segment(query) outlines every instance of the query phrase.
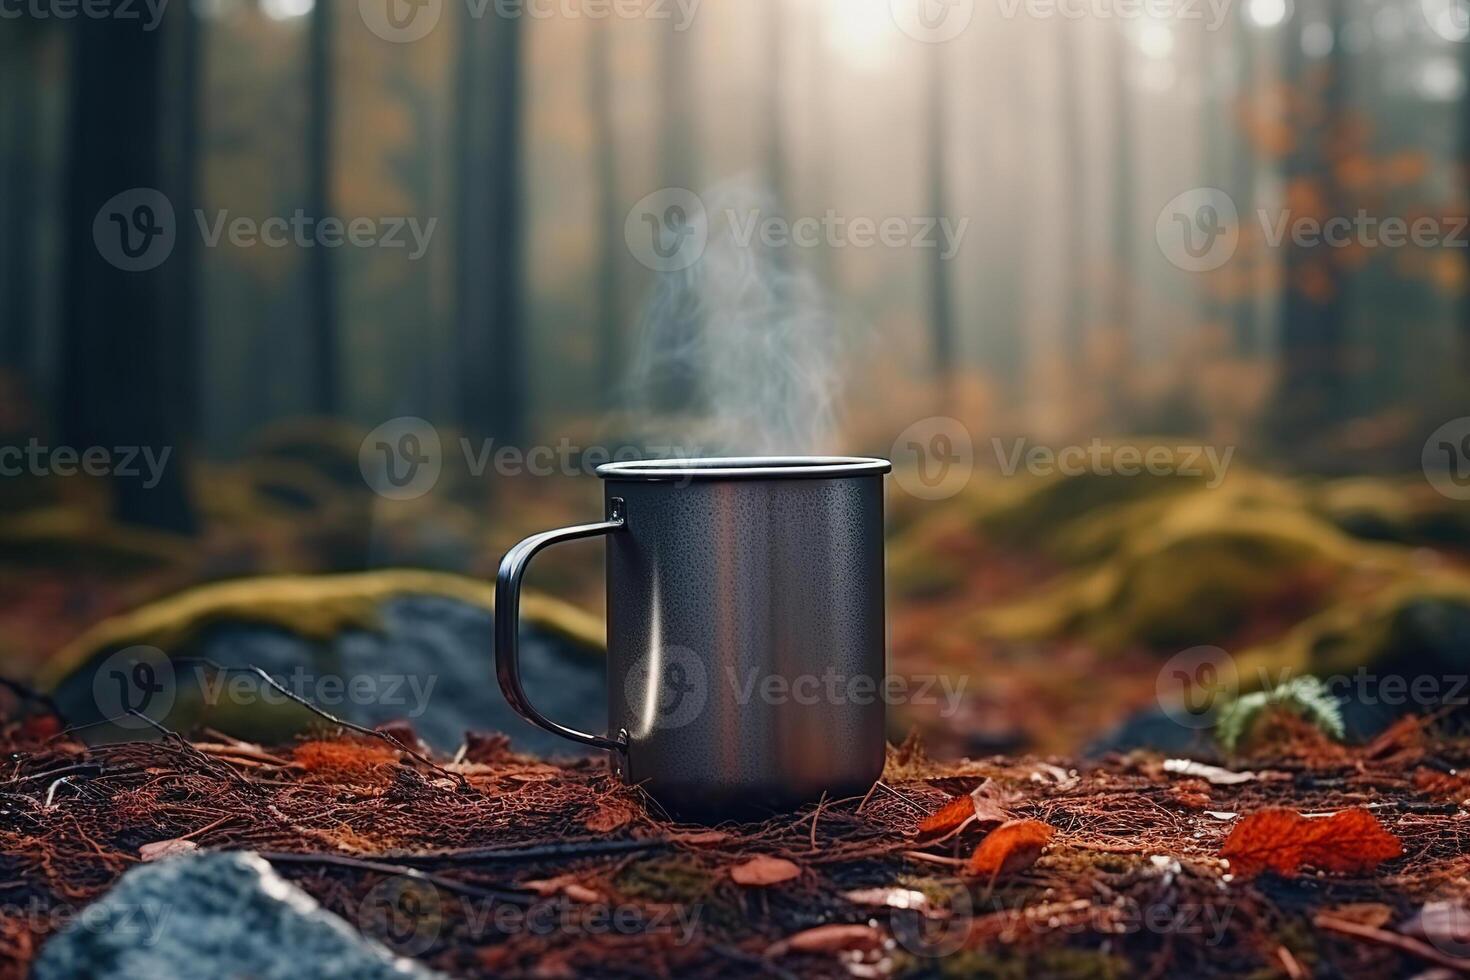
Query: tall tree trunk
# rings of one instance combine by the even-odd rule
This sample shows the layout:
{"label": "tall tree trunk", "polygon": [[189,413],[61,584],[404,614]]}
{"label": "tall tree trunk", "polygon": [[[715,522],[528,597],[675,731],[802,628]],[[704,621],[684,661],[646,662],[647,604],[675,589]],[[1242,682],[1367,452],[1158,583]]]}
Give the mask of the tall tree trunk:
{"label": "tall tree trunk", "polygon": [[[695,37],[688,31],[678,31],[671,25],[663,29],[659,52],[658,83],[661,105],[658,140],[660,188],[683,188],[700,194],[702,162],[700,158],[694,52]],[[668,290],[674,298],[656,312],[661,321],[648,324],[653,331],[642,343],[659,343],[674,351],[693,351],[703,330],[701,265],[697,263],[689,269],[672,273],[659,273],[664,279],[659,288]],[[651,389],[644,397],[652,410],[669,414],[696,414],[704,404],[705,395],[701,381],[701,366],[690,356],[659,358],[658,370],[647,380]]]}
{"label": "tall tree trunk", "polygon": [[[1284,244],[1284,270],[1281,303],[1281,356],[1283,360],[1276,414],[1277,435],[1284,446],[1292,446],[1309,437],[1320,437],[1324,427],[1342,421],[1343,369],[1346,306],[1343,293],[1346,284],[1327,246],[1299,248],[1288,239]],[[1341,190],[1334,180],[1332,162],[1326,148],[1341,133],[1346,60],[1341,50],[1342,13],[1338,4],[1332,2],[1330,19],[1338,42],[1324,63],[1318,117],[1322,121],[1316,128],[1295,118],[1296,145],[1285,161],[1283,179],[1289,196],[1293,185],[1307,180],[1319,183],[1328,216],[1345,214]],[[1301,101],[1312,78],[1296,31],[1283,31],[1285,83],[1296,91]]]}
{"label": "tall tree trunk", "polygon": [[[333,135],[335,119],[333,94],[334,73],[333,2],[318,0],[310,16],[308,54],[308,94],[309,110],[306,139],[308,162],[307,192],[309,213],[318,223],[332,215]],[[327,416],[340,412],[339,370],[340,362],[336,269],[333,250],[319,246],[306,250],[310,320],[309,331],[312,387],[311,407],[317,414]]]}
{"label": "tall tree trunk", "polygon": [[[928,51],[925,95],[927,180],[930,190],[929,211],[934,220],[947,218],[949,198],[947,163],[949,141],[946,94],[948,82],[947,44],[932,44]],[[930,354],[932,375],[938,388],[941,404],[947,406],[952,403],[956,350],[953,302],[949,263],[938,247],[929,250],[930,330]]]}
{"label": "tall tree trunk", "polygon": [[35,286],[37,271],[34,259],[38,246],[35,214],[36,174],[38,165],[38,55],[39,32],[27,23],[13,28],[4,49],[0,73],[8,106],[0,107],[0,143],[3,184],[0,188],[0,212],[6,232],[0,245],[0,365],[12,367],[23,378],[33,380],[36,353]]}
{"label": "tall tree trunk", "polygon": [[[145,31],[134,24],[83,18],[71,25],[73,79],[66,192],[63,387],[63,434],[68,445],[79,450],[97,446],[113,452],[114,515],[121,521],[183,531],[194,527],[178,440],[181,414],[190,409],[172,403],[169,370],[173,369],[181,324],[163,317],[167,259],[155,267],[129,272],[128,259],[157,257],[167,240],[168,216],[140,201],[140,188],[157,190],[161,179],[159,113],[163,31]],[[160,473],[151,475],[135,455],[127,467],[122,456],[136,447],[170,454]],[[189,214],[173,221],[177,236],[193,233]],[[99,216],[104,204],[123,191],[133,192]]]}
{"label": "tall tree trunk", "polygon": [[1063,175],[1061,195],[1066,240],[1067,268],[1062,280],[1066,292],[1062,342],[1072,370],[1073,382],[1083,381],[1087,365],[1087,254],[1085,233],[1087,225],[1085,146],[1081,108],[1082,92],[1078,84],[1080,48],[1075,33],[1081,25],[1067,20],[1054,24],[1059,52],[1059,76],[1061,132],[1063,147]]}
{"label": "tall tree trunk", "polygon": [[1134,251],[1136,193],[1134,147],[1136,136],[1133,100],[1129,77],[1130,53],[1128,39],[1122,30],[1113,32],[1113,58],[1110,82],[1114,113],[1113,141],[1114,145],[1112,237],[1115,268],[1111,317],[1114,328],[1120,332],[1119,340],[1131,343],[1136,328],[1134,303],[1136,266]]}
{"label": "tall tree trunk", "polygon": [[604,407],[612,407],[617,402],[625,365],[623,345],[623,310],[621,274],[625,246],[623,209],[620,205],[618,156],[613,112],[611,52],[612,38],[608,24],[592,23],[590,30],[590,53],[588,71],[588,99],[595,151],[593,163],[597,185],[597,230],[599,247],[596,295],[597,346],[599,391]]}
{"label": "tall tree trunk", "polygon": [[789,206],[789,193],[784,126],[785,91],[788,59],[785,42],[788,26],[784,20],[782,0],[766,0],[764,15],[765,39],[768,61],[764,81],[764,103],[763,112],[766,129],[765,148],[765,173],[769,192],[777,213],[786,217]]}
{"label": "tall tree trunk", "polygon": [[459,416],[467,432],[513,444],[523,439],[526,431],[526,391],[522,333],[521,136],[521,18],[473,17],[466,13],[461,21],[457,103],[459,247],[457,257],[457,336]]}
{"label": "tall tree trunk", "polygon": [[[1459,105],[1459,129],[1458,136],[1462,202],[1470,202],[1470,98],[1462,95]],[[1459,317],[1462,370],[1470,376],[1470,288],[1463,289]],[[1470,43],[1461,43],[1461,68],[1465,78],[1470,79]],[[1465,255],[1467,279],[1470,279],[1470,249],[1465,249]],[[1470,207],[1470,203],[1464,203],[1461,207]]]}
{"label": "tall tree trunk", "polygon": [[199,206],[200,136],[200,113],[203,39],[199,17],[194,4],[182,4],[165,26],[165,77],[178,82],[165,87],[160,112],[164,129],[162,182],[174,204],[180,229],[170,261],[159,272],[167,276],[163,294],[163,319],[175,326],[163,351],[167,402],[176,407],[176,430],[180,439],[193,443],[200,437],[200,403],[198,395],[200,322],[198,283],[198,242],[192,232],[194,210]]}
{"label": "tall tree trunk", "polygon": [[[1230,190],[1236,203],[1243,229],[1255,207],[1256,195],[1256,152],[1239,121],[1243,104],[1256,102],[1257,76],[1255,32],[1235,19],[1232,29],[1234,43],[1225,47],[1240,67],[1239,82],[1232,93],[1234,97],[1228,108],[1227,118],[1236,121],[1232,129]],[[1261,354],[1257,323],[1255,290],[1249,286],[1230,296],[1230,308],[1234,328],[1235,348],[1238,354],[1256,356]],[[1213,126],[1219,123],[1207,120],[1206,125]]]}

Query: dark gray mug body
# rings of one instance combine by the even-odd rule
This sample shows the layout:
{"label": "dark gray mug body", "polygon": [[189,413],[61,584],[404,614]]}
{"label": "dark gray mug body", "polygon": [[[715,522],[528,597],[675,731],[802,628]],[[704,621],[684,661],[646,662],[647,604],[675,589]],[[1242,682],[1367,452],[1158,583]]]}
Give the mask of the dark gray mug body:
{"label": "dark gray mug body", "polygon": [[[882,773],[885,741],[885,662],[883,482],[887,461],[846,458],[780,458],[615,463],[598,469],[605,482],[607,521],[538,536],[513,549],[502,566],[497,608],[497,669],[508,700],[532,721],[570,737],[611,750],[614,770],[674,813],[717,818],[793,808],[807,802],[864,793]],[[545,544],[594,534],[607,534],[609,735],[590,737],[545,720],[526,703],[513,660],[514,597],[525,562]]]}

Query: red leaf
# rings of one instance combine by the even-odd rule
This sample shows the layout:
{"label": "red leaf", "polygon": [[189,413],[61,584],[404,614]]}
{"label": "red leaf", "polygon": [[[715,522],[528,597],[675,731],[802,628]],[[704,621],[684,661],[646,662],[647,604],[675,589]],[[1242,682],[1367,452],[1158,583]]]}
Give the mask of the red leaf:
{"label": "red leaf", "polygon": [[1401,841],[1385,829],[1369,811],[1359,808],[1340,811],[1328,818],[1310,819],[1291,809],[1269,809],[1248,815],[1237,824],[1221,848],[1220,856],[1229,860],[1233,871],[1245,876],[1252,876],[1268,869],[1284,875],[1296,875],[1304,865],[1340,873],[1368,873],[1383,862],[1402,856]]}
{"label": "red leaf", "polygon": [[966,873],[991,877],[1023,870],[1034,863],[1054,834],[1054,828],[1040,821],[1027,819],[1008,821],[987,835],[977,847],[966,865]]}

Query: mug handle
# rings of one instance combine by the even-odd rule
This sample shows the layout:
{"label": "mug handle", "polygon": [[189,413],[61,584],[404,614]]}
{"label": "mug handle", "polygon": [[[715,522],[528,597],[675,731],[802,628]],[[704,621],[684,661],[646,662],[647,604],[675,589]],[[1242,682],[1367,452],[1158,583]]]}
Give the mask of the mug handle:
{"label": "mug handle", "polygon": [[507,552],[498,570],[494,615],[496,675],[502,692],[513,709],[526,720],[548,731],[573,741],[599,749],[626,751],[626,741],[577,731],[550,720],[531,705],[523,690],[520,674],[518,636],[520,599],[522,579],[531,559],[542,549],[550,545],[615,532],[625,527],[623,499],[610,498],[607,521],[547,531],[527,538]]}

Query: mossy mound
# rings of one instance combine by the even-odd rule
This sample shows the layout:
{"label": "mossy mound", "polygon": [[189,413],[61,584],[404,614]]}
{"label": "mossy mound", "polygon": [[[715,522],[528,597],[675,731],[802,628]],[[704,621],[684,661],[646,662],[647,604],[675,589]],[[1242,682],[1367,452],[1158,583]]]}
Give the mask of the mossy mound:
{"label": "mossy mound", "polygon": [[[1270,685],[1289,675],[1311,674],[1320,677],[1350,678],[1363,670],[1374,676],[1433,677],[1464,675],[1470,660],[1470,577],[1452,571],[1413,576],[1363,600],[1341,602],[1301,622],[1275,640],[1250,648],[1237,658],[1242,689],[1254,689]],[[1470,691],[1460,691],[1459,697],[1470,696]]]}
{"label": "mossy mound", "polygon": [[1452,500],[1439,493],[1420,476],[1398,478],[1365,477],[1330,481],[1312,489],[1309,502],[1314,510],[1348,533],[1363,539],[1411,545],[1463,549],[1470,548],[1470,502]]}
{"label": "mossy mound", "polygon": [[124,525],[110,520],[104,514],[79,507],[59,505],[25,511],[0,518],[0,563],[32,568],[46,568],[124,573],[185,566],[191,561],[191,542],[187,538],[169,533]]}
{"label": "mossy mound", "polygon": [[[325,576],[283,576],[240,580],[201,586],[99,623],[62,649],[47,665],[39,680],[46,690],[83,665],[116,650],[139,645],[154,647],[170,654],[186,650],[204,630],[221,623],[242,623],[273,627],[309,640],[326,641],[346,629],[372,630],[377,625],[379,604],[390,597],[408,595],[446,596],[493,612],[494,584],[448,573],[414,570],[389,570],[360,574]],[[588,650],[604,649],[603,625],[578,608],[548,596],[528,592],[522,596],[521,618]]]}
{"label": "mossy mound", "polygon": [[1125,504],[1053,537],[1053,550],[1080,563],[1031,598],[979,613],[973,621],[984,634],[1007,639],[1080,638],[1107,650],[1136,646],[1170,650],[1225,639],[1264,608],[1286,605],[1289,615],[1306,615],[1328,606],[1340,586],[1355,575],[1378,574],[1393,578],[1408,571],[1408,556],[1396,549],[1360,542],[1294,504],[1289,495],[1269,492],[1269,485],[1244,481],[1230,488],[1202,489]]}
{"label": "mossy mound", "polygon": [[293,464],[298,467],[308,467],[340,490],[356,491],[366,489],[359,463],[359,456],[365,432],[357,427],[339,420],[318,418],[299,418],[281,421],[265,428],[252,439],[246,459],[251,462],[273,464]]}

